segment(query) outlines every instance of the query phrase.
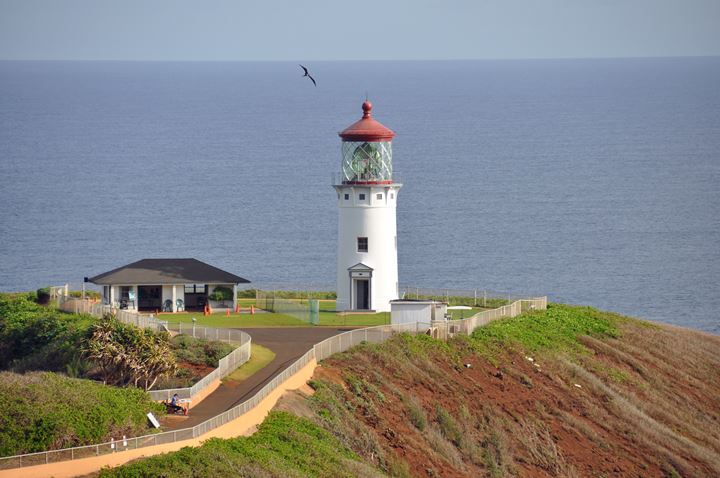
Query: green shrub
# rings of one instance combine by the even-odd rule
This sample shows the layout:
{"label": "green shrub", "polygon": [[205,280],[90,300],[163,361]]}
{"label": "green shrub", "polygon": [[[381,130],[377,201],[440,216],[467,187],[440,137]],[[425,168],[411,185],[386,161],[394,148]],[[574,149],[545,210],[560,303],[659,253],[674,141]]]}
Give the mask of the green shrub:
{"label": "green shrub", "polygon": [[48,372],[35,372],[22,375],[9,372],[0,372],[0,456],[19,454],[97,443],[127,436],[135,436],[148,433],[146,412],[164,413],[164,407],[152,401],[147,393],[135,388],[122,389],[106,386],[87,380],[75,379]]}
{"label": "green shrub", "polygon": [[[332,291],[285,291],[278,290],[274,291],[259,291],[270,299],[274,298],[293,299],[309,299],[332,300],[337,298],[336,292]],[[254,299],[257,296],[253,295]]]}
{"label": "green shrub", "polygon": [[36,291],[37,303],[43,305],[48,304],[50,300],[50,288],[46,287],[45,288],[41,288]]}
{"label": "green shrub", "polygon": [[182,334],[176,336],[171,339],[172,347],[176,357],[179,362],[186,362],[198,365],[206,365],[216,368],[219,364],[219,360],[234,350],[234,346],[225,342],[209,341]]}
{"label": "green shrub", "polygon": [[252,436],[229,439],[210,439],[197,448],[186,447],[177,452],[160,455],[115,468],[101,470],[100,477],[155,477],[162,476],[167,478],[195,476],[217,476],[340,477],[371,476],[373,471],[369,466],[362,464],[358,456],[343,446],[338,439],[309,420],[283,412],[274,411],[270,413]]}
{"label": "green shrub", "polygon": [[[92,290],[86,290],[85,293],[85,298],[90,299],[99,299],[101,298],[101,294],[99,292]],[[81,298],[83,297],[83,293],[81,290],[77,291],[73,290],[74,291],[69,291],[69,296],[75,298]]]}
{"label": "green shrub", "polygon": [[208,295],[208,299],[216,301],[224,301],[233,299],[233,292],[230,288],[222,286],[217,286],[212,293]]}
{"label": "green shrub", "polygon": [[91,325],[96,319],[91,316],[82,314],[68,314],[49,307],[41,306],[32,300],[32,294],[0,294],[0,368],[20,371],[37,369],[55,371],[64,371],[67,364],[77,360],[80,355],[81,344]]}

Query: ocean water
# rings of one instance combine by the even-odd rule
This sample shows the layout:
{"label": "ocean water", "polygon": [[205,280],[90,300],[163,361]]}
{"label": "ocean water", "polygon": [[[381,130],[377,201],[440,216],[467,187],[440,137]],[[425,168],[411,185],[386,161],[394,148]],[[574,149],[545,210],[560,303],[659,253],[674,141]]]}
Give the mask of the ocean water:
{"label": "ocean water", "polygon": [[337,211],[331,176],[340,167],[340,143],[336,133],[359,118],[366,93],[374,105],[374,116],[395,131],[394,166],[403,183],[398,209],[400,283],[441,288],[478,288],[548,295],[552,300],[592,305],[651,319],[720,333],[720,58],[668,59],[406,62],[321,62],[308,65],[319,84],[316,89],[292,63],[0,62],[0,291],[21,290],[72,282],[145,257],[196,257],[259,283],[334,285]]}

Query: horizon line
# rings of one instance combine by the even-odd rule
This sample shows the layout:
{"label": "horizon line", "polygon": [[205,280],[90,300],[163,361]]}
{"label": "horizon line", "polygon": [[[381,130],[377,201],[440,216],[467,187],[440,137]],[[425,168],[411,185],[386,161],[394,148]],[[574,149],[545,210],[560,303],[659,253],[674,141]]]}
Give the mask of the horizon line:
{"label": "horizon line", "polygon": [[90,58],[0,58],[0,62],[115,62],[119,63],[124,62],[183,63],[277,63],[314,62],[318,63],[351,62],[423,62],[466,61],[534,61],[571,60],[617,60],[640,59],[670,59],[693,58],[720,58],[720,53],[715,54],[679,55],[616,56],[590,56],[586,57],[570,56],[546,57],[521,57],[497,58],[493,57],[479,58],[426,58],[422,59],[404,58],[374,59],[370,58],[358,59],[272,59],[268,60],[250,59],[134,59]]}

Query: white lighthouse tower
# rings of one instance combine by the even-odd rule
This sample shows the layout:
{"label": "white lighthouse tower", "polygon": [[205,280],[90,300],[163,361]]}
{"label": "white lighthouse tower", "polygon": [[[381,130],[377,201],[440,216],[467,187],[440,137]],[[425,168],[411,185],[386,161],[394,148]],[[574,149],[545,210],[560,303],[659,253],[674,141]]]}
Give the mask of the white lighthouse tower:
{"label": "white lighthouse tower", "polygon": [[398,193],[402,185],[393,181],[392,142],[395,133],[371,117],[372,104],[366,100],[362,106],[364,117],[338,134],[342,139],[342,159],[341,172],[334,182],[338,198],[337,310],[365,310],[390,311],[390,301],[398,298],[397,232],[396,219],[396,206]]}

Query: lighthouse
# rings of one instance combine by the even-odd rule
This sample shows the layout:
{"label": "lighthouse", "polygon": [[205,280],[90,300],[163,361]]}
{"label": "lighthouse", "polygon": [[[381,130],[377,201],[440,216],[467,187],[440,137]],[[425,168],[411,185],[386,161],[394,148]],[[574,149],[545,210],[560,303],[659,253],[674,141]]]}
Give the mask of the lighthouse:
{"label": "lighthouse", "polygon": [[362,105],[363,117],[338,134],[341,139],[341,172],[333,180],[338,199],[337,299],[337,310],[363,310],[390,311],[390,301],[398,298],[397,232],[396,217],[396,208],[398,193],[403,184],[393,181],[392,140],[396,134],[372,117],[372,104],[366,100]]}

